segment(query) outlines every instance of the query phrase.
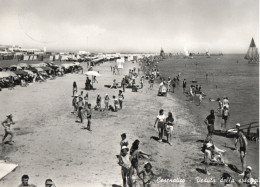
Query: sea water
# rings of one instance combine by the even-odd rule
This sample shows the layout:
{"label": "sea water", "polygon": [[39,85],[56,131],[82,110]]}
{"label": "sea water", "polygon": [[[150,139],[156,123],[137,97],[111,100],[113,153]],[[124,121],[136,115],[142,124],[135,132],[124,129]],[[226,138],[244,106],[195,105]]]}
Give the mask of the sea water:
{"label": "sea water", "polygon": [[[203,121],[209,113],[212,108],[217,112],[218,104],[217,102],[210,102],[209,98],[217,99],[227,95],[230,103],[230,114],[227,125],[227,129],[234,128],[236,123],[240,123],[242,125],[257,121],[253,126],[259,126],[259,64],[250,64],[244,59],[244,55],[237,54],[233,55],[228,55],[207,57],[205,56],[196,56],[191,59],[180,57],[172,57],[160,62],[157,64],[161,74],[166,79],[175,77],[180,74],[181,81],[176,86],[174,97],[177,97],[185,105],[189,108],[194,118],[202,126],[199,128],[205,128]],[[182,86],[182,80],[185,78],[187,82],[187,91],[189,91],[189,86],[198,84],[202,86],[202,92],[206,94],[206,97],[202,101],[201,106],[197,106],[195,102],[190,102],[183,93]],[[247,165],[254,166],[254,170],[258,177],[259,173],[258,171],[259,161],[259,147],[258,142],[249,141],[247,160]],[[216,129],[220,129],[221,117],[216,117]],[[256,128],[252,128],[251,132],[256,132]],[[198,83],[192,83],[191,80],[196,80]]]}

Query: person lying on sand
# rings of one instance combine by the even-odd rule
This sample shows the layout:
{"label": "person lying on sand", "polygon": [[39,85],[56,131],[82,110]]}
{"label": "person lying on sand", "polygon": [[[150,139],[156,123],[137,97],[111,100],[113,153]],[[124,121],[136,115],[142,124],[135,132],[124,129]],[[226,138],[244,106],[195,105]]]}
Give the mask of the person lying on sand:
{"label": "person lying on sand", "polygon": [[144,170],[141,171],[138,176],[140,176],[138,177],[142,180],[143,184],[143,187],[151,187],[151,183],[154,177],[154,174],[152,170],[152,166],[150,162],[146,163],[144,166]]}
{"label": "person lying on sand", "polygon": [[204,153],[204,162],[206,165],[205,167],[205,171],[207,175],[211,175],[210,174],[208,170],[208,167],[210,163],[224,164],[226,166],[228,165],[226,164],[225,164],[224,160],[222,154],[221,155],[222,149],[221,151],[217,150],[213,144],[209,143],[207,143],[206,146]]}

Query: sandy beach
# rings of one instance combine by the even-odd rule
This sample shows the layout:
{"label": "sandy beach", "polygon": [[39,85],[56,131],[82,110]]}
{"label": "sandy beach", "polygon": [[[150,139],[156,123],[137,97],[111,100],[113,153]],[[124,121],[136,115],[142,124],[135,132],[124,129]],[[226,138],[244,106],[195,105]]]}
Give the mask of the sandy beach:
{"label": "sandy beach", "polygon": [[[229,168],[221,166],[211,166],[210,171],[212,175],[207,177],[202,171],[204,169],[203,160],[203,154],[200,150],[206,134],[197,133],[190,111],[180,104],[177,99],[171,96],[157,97],[158,85],[155,84],[153,90],[149,90],[149,83],[145,80],[144,88],[135,93],[130,89],[126,89],[123,109],[117,112],[93,112],[92,132],[82,129],[87,124],[85,119],[84,124],[76,123],[75,115],[71,114],[72,110],[72,82],[77,81],[79,91],[83,90],[85,95],[84,85],[86,77],[84,74],[65,74],[67,75],[42,83],[35,83],[26,88],[17,86],[14,91],[5,89],[0,93],[0,119],[5,119],[5,114],[12,113],[16,123],[13,127],[14,135],[14,145],[4,144],[0,146],[0,159],[20,165],[0,182],[0,186],[7,187],[18,186],[22,175],[27,173],[30,177],[30,183],[43,187],[45,179],[50,178],[55,181],[56,186],[68,187],[77,186],[122,186],[121,170],[116,157],[120,150],[120,135],[125,132],[130,145],[136,139],[140,139],[140,149],[152,155],[150,162],[153,166],[153,170],[156,175],[154,186],[197,186],[201,186],[196,177],[207,178],[215,178],[215,185],[219,185],[220,175],[225,171],[232,172]],[[129,62],[125,63],[120,75],[111,75],[110,66],[116,64],[107,62],[99,66],[94,67],[94,71],[99,71],[102,76],[97,78],[98,83],[94,83],[95,91],[88,91],[90,104],[95,105],[96,97],[99,92],[103,100],[106,92],[112,99],[112,95],[118,95],[118,89],[110,89],[103,86],[112,83],[113,78],[120,82],[124,74],[128,73],[128,69],[139,66]],[[157,130],[153,127],[158,111],[162,108],[165,112],[172,111],[176,122],[173,131],[172,146],[166,143],[160,143],[155,140],[158,135]],[[185,183],[156,182],[157,178],[166,179],[185,179]],[[237,155],[236,163],[240,169],[239,155]],[[142,171],[143,163],[148,160],[143,160],[138,168]],[[209,187],[213,181],[202,184]],[[86,71],[86,64],[82,63],[83,67]],[[5,133],[1,127],[0,134]],[[236,178],[237,174],[231,173]],[[104,104],[102,99],[102,108]]]}

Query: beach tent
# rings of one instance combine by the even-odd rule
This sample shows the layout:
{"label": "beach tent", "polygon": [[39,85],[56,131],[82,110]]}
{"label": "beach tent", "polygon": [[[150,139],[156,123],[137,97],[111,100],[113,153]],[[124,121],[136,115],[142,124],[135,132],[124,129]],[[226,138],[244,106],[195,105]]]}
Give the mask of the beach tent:
{"label": "beach tent", "polygon": [[17,70],[22,70],[22,68],[20,66],[16,65],[11,65],[10,68]]}
{"label": "beach tent", "polygon": [[6,71],[6,72],[9,76],[8,77],[12,76],[13,77],[17,77],[17,76],[14,72],[10,71]]}
{"label": "beach tent", "polygon": [[26,57],[25,55],[23,60],[28,61],[29,60],[29,56],[26,55]]}
{"label": "beach tent", "polygon": [[37,56],[33,56],[33,60],[37,60]]}
{"label": "beach tent", "polygon": [[252,38],[249,48],[245,56],[245,59],[248,60],[250,61],[248,62],[259,62],[259,55],[258,50],[256,46],[253,38]]}
{"label": "beach tent", "polygon": [[9,77],[9,74],[5,72],[0,72],[0,78],[4,78]]}
{"label": "beach tent", "polygon": [[54,61],[54,56],[50,56],[50,61]]}
{"label": "beach tent", "polygon": [[23,68],[27,68],[29,66],[25,63],[20,63],[17,65]]}
{"label": "beach tent", "polygon": [[17,71],[12,71],[17,75],[28,75],[28,73],[22,70],[15,70]]}
{"label": "beach tent", "polygon": [[43,69],[39,67],[35,67],[35,69],[39,72],[43,72],[44,70]]}
{"label": "beach tent", "polygon": [[34,73],[32,71],[28,70],[23,70],[23,71],[28,73],[30,75],[34,75]]}

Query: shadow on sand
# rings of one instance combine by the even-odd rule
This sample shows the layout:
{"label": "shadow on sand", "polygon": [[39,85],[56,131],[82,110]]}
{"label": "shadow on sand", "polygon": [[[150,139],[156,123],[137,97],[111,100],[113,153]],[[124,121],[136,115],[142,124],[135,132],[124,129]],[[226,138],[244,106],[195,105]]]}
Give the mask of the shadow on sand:
{"label": "shadow on sand", "polygon": [[[161,142],[159,142],[159,138],[154,136],[151,136],[150,139],[152,139],[158,142],[159,143],[161,143]],[[168,143],[166,140],[162,139],[162,144],[163,143]]]}
{"label": "shadow on sand", "polygon": [[236,166],[232,164],[228,164],[228,167],[233,171],[237,173],[241,173],[242,171],[239,170]]}
{"label": "shadow on sand", "polygon": [[198,173],[206,174],[206,171],[204,169],[196,168],[196,171],[200,172]]}

